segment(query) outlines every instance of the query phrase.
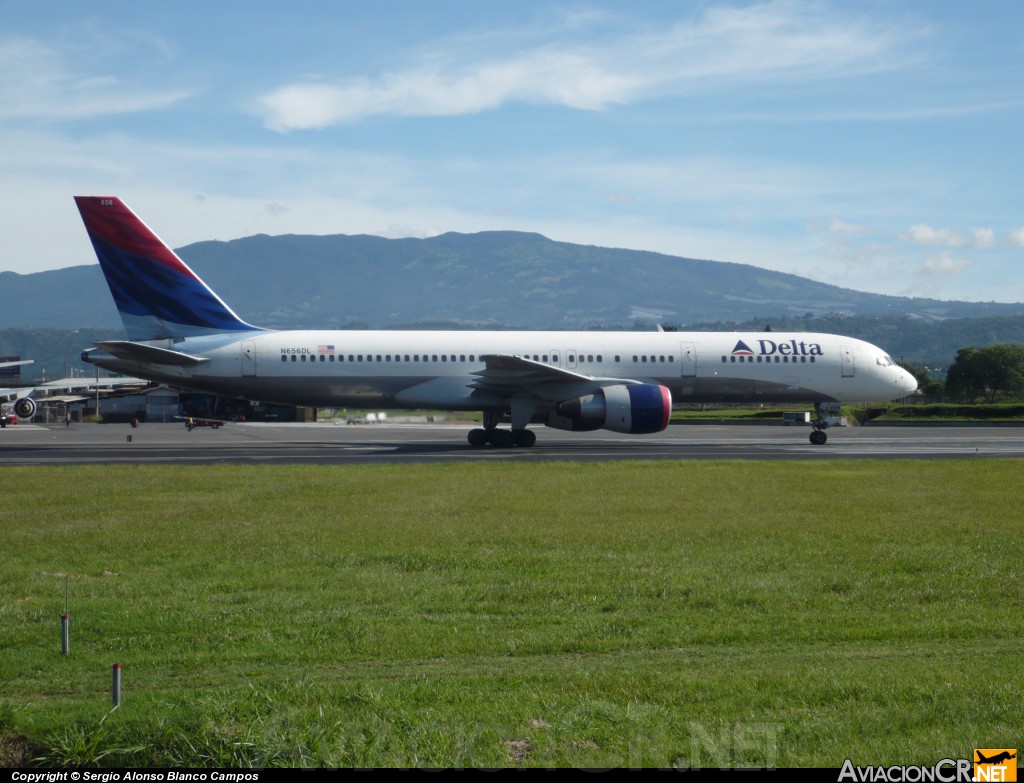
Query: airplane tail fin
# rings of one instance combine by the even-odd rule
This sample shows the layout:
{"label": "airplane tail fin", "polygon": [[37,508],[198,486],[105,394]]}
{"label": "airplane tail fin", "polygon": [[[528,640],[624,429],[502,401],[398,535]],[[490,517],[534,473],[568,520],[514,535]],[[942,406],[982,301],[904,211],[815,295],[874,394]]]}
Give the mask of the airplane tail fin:
{"label": "airplane tail fin", "polygon": [[75,200],[130,340],[153,340],[255,330],[259,329],[243,321],[163,242],[117,197],[79,197]]}

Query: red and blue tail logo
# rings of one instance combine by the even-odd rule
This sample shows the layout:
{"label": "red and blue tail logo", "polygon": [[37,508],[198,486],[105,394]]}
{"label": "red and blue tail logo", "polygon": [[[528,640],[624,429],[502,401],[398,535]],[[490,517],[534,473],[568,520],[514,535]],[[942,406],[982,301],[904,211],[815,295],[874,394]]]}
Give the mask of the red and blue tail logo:
{"label": "red and blue tail logo", "polygon": [[130,340],[151,340],[253,330],[259,329],[244,322],[117,197],[74,197]]}

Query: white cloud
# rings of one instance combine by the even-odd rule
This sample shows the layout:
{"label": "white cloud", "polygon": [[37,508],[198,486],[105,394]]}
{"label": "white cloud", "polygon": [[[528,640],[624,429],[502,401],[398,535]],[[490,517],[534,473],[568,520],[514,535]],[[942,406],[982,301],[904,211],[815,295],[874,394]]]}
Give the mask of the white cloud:
{"label": "white cloud", "polygon": [[1011,232],[1008,237],[1008,244],[1017,247],[1024,247],[1024,226]]}
{"label": "white cloud", "polygon": [[927,259],[923,266],[923,271],[930,276],[947,276],[954,275],[963,271],[973,264],[973,260],[962,258],[954,258],[951,252],[946,251],[936,256],[932,256]]}
{"label": "white cloud", "polygon": [[963,247],[965,240],[959,235],[947,228],[936,229],[926,224],[915,224],[906,232],[899,234],[901,238],[916,244],[931,246],[938,246],[943,245],[955,247]]}
{"label": "white cloud", "polygon": [[899,233],[900,238],[913,243],[928,246],[944,246],[954,249],[974,248],[979,249],[993,248],[997,246],[995,231],[991,228],[972,228],[969,236],[957,232],[949,228],[934,228],[926,224],[915,224],[908,231]]}
{"label": "white cloud", "polygon": [[990,228],[972,229],[973,239],[972,246],[978,248],[992,248],[997,245],[994,230]]}
{"label": "white cloud", "polygon": [[126,86],[117,76],[82,73],[59,48],[24,37],[0,37],[0,118],[26,120],[64,121],[117,114],[144,112],[164,108],[186,98],[190,93],[182,90],[142,90]]}
{"label": "white cloud", "polygon": [[[937,296],[942,291],[949,291],[953,284],[952,279],[965,272],[973,264],[973,260],[954,257],[951,251],[944,251],[936,255],[928,257],[915,272],[910,282],[910,288],[904,293],[917,296]],[[954,298],[964,299],[962,294]]]}
{"label": "white cloud", "polygon": [[871,229],[863,225],[848,223],[839,219],[832,219],[828,226],[829,231],[840,234],[847,234],[862,235],[871,233]]}
{"label": "white cloud", "polygon": [[597,46],[568,42],[545,45],[480,60],[475,46],[465,55],[455,51],[424,57],[412,67],[371,78],[364,77],[286,84],[259,98],[260,111],[268,128],[282,132],[351,123],[376,115],[411,116],[449,116],[482,112],[510,102],[551,104],[586,110],[598,110],[659,95],[716,89],[726,82],[763,82],[769,80],[809,80],[893,66],[891,53],[902,38],[890,31],[807,4],[782,0],[744,8],[712,7],[696,21],[681,22],[661,31],[626,34]]}

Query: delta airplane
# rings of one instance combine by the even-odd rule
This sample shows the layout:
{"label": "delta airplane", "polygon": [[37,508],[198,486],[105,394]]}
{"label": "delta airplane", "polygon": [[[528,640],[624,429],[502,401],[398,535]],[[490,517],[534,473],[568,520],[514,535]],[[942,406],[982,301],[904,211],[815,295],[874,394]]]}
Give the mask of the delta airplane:
{"label": "delta airplane", "polygon": [[[608,430],[636,435],[665,430],[674,402],[814,403],[819,410],[810,441],[821,445],[827,440],[822,412],[828,404],[896,399],[916,391],[916,380],[878,347],[850,337],[809,333],[465,331],[273,331],[246,324],[117,197],[76,197],[76,202],[125,327],[129,340],[101,341],[81,355],[84,362],[174,386],[254,401],[312,406],[483,411],[483,427],[468,432],[471,446],[533,447],[537,436],[527,428],[532,422],[563,430]],[[510,431],[497,426],[506,414],[512,419]]]}

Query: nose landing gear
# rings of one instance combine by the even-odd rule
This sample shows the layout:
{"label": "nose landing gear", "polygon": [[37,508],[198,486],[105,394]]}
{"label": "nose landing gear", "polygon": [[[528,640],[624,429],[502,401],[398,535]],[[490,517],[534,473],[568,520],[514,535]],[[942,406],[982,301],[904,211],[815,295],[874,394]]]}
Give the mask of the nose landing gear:
{"label": "nose landing gear", "polygon": [[830,425],[830,424],[825,414],[837,414],[839,411],[839,403],[815,403],[816,418],[811,423],[813,430],[809,438],[811,444],[816,445],[824,445],[827,441],[828,437],[825,431]]}

